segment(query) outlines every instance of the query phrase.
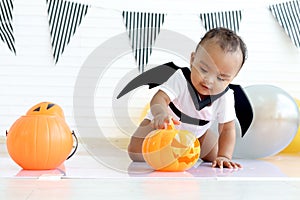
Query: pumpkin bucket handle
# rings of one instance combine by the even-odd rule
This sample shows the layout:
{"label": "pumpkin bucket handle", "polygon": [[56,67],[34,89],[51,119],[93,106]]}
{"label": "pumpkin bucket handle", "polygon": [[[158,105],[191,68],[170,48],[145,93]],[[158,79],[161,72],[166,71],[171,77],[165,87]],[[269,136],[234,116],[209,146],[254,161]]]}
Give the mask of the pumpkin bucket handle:
{"label": "pumpkin bucket handle", "polygon": [[77,150],[78,146],[78,140],[77,136],[76,136],[74,131],[72,131],[72,135],[75,139],[76,144],[74,149],[72,153],[68,156],[66,160],[67,160],[73,156]]}

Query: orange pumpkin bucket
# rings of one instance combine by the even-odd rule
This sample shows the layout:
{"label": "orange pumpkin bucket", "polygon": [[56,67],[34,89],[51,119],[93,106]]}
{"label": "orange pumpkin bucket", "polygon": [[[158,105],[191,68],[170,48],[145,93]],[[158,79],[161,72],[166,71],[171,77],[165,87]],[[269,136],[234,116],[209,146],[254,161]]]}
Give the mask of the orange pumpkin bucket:
{"label": "orange pumpkin bucket", "polygon": [[183,171],[188,169],[192,167],[197,161],[200,155],[200,144],[197,138],[191,133],[187,131],[183,130],[175,130],[173,123],[165,129],[161,129],[153,131],[149,134],[148,134],[143,142],[142,149],[143,156],[146,162],[154,169],[160,171]]}
{"label": "orange pumpkin bucket", "polygon": [[[69,128],[64,119],[60,116],[49,114],[50,115],[44,113],[40,115],[28,113],[28,115],[22,116],[14,122],[7,134],[7,139],[6,141],[8,153],[15,162],[24,169],[31,170],[40,170],[55,169],[76,152],[78,142],[76,136]],[[71,153],[73,146],[73,137],[76,141],[76,146],[73,152]]]}

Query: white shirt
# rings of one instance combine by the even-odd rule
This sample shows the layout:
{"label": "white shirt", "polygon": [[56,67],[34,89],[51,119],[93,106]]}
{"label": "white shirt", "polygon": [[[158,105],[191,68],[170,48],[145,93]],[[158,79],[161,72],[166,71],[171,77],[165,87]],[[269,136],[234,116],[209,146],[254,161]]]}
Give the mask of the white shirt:
{"label": "white shirt", "polygon": [[[230,89],[224,94],[213,102],[210,106],[203,107],[199,112],[195,107],[187,86],[188,83],[183,74],[181,70],[177,70],[166,82],[159,86],[159,89],[166,93],[175,106],[183,113],[191,117],[208,121],[210,122],[203,126],[188,124],[181,122],[180,125],[176,125],[176,129],[183,130],[187,130],[193,133],[198,138],[202,136],[206,131],[214,123],[225,123],[236,119],[235,109],[234,104],[234,95],[232,90]],[[169,114],[175,119],[180,119],[172,111],[169,107]],[[146,116],[146,119],[152,120],[153,116],[150,110]]]}

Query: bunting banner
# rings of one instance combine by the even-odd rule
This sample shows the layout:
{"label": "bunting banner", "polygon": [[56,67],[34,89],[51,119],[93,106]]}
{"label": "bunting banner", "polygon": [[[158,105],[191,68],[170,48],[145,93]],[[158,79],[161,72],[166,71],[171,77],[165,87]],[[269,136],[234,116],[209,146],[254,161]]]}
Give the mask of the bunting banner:
{"label": "bunting banner", "polygon": [[13,17],[12,16],[13,4],[13,0],[0,0],[0,37],[3,42],[6,43],[9,49],[16,54],[15,43],[15,41],[13,33],[12,21]]}
{"label": "bunting banner", "polygon": [[299,1],[297,0],[296,1],[292,1],[271,5],[270,4],[269,8],[274,17],[276,18],[278,22],[283,28],[292,41],[295,45],[295,46],[299,48],[300,46],[300,10]]}
{"label": "bunting banner", "polygon": [[204,26],[204,27],[207,31],[213,28],[222,27],[227,28],[235,32],[237,32],[239,31],[239,27],[242,16],[242,12],[241,10],[238,10],[234,11],[226,11],[220,12],[206,13],[202,13],[200,14],[200,18]]}
{"label": "bunting banner", "polygon": [[61,54],[64,52],[65,48],[69,43],[71,38],[75,33],[77,28],[80,25],[83,18],[87,13],[89,6],[83,4],[61,0],[46,0],[47,4],[48,19],[49,23],[53,55],[55,63],[57,63]]}
{"label": "bunting banner", "polygon": [[144,68],[147,64],[150,56],[152,52],[152,48],[163,24],[166,14],[157,13],[153,13],[133,12],[123,11],[122,15],[126,29],[128,33],[133,53],[140,72],[144,72]]}

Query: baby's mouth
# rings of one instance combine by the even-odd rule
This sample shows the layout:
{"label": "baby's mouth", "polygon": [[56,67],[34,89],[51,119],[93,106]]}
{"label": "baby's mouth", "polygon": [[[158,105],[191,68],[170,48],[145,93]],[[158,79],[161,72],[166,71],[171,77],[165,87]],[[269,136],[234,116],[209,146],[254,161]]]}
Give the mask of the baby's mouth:
{"label": "baby's mouth", "polygon": [[212,89],[208,86],[204,84],[201,84],[202,88],[204,88],[206,90],[210,90]]}

